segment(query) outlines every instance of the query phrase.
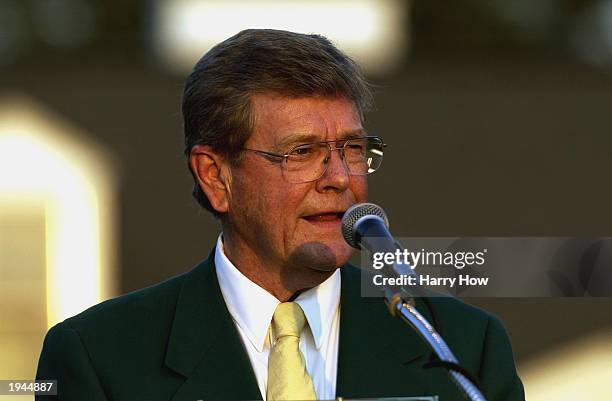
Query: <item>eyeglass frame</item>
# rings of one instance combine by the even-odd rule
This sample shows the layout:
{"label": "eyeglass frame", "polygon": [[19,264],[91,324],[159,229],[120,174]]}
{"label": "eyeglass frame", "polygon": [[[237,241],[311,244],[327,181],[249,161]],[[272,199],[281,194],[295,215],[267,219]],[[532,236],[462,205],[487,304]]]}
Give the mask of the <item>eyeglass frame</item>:
{"label": "eyeglass frame", "polygon": [[[347,166],[344,153],[346,146],[350,141],[368,139],[376,139],[380,141],[380,145],[383,149],[387,146],[382,137],[371,135],[367,135],[362,137],[356,137],[326,141],[320,141],[300,144],[294,146],[289,149],[288,153],[283,154],[260,150],[259,149],[243,148],[241,150],[250,151],[266,156],[278,158],[283,160],[277,161],[282,166],[283,162],[286,164],[289,157],[294,150],[299,147],[309,145],[324,144],[328,145],[329,152],[327,157],[329,157],[333,151],[337,150],[340,151],[340,156],[344,164],[349,175],[360,176],[366,176],[378,170],[378,169],[368,173],[362,174],[353,174]],[[323,170],[320,176],[311,180],[300,182],[303,183],[315,181],[322,177],[327,170],[327,166]],[[331,143],[341,142],[344,141],[344,144],[340,147],[335,146],[332,148]]]}

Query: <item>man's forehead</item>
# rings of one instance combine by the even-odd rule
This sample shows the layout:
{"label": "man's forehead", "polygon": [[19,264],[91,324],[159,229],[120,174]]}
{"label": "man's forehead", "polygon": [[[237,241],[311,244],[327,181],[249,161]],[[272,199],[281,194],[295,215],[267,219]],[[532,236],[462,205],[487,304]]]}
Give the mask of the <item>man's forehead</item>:
{"label": "man's forehead", "polygon": [[270,94],[259,94],[254,96],[251,103],[254,116],[254,134],[258,133],[277,142],[288,136],[307,135],[319,136],[331,133],[338,134],[352,134],[362,129],[361,122],[355,106],[353,102],[343,97],[328,97],[316,96],[295,98]]}

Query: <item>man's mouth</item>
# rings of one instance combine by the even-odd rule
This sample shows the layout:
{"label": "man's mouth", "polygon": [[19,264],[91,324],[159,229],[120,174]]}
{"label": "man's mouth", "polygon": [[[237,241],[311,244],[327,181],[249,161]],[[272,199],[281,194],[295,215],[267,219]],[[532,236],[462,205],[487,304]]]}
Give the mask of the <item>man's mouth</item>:
{"label": "man's mouth", "polygon": [[328,212],[326,213],[316,214],[305,216],[303,218],[311,222],[332,222],[336,221],[341,220],[344,213],[342,212]]}

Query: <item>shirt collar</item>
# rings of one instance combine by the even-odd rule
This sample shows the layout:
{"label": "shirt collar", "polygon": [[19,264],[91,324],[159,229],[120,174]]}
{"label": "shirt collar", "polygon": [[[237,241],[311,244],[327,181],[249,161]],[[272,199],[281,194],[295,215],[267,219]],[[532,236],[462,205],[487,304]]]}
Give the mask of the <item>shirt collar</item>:
{"label": "shirt collar", "polygon": [[[235,322],[244,332],[252,344],[259,352],[263,351],[272,317],[277,306],[280,303],[278,299],[243,275],[226,256],[223,250],[222,235],[219,235],[215,252],[215,264],[220,287],[227,307]],[[320,348],[325,338],[329,335],[334,317],[338,310],[340,298],[341,276],[338,268],[331,276],[322,283],[300,294],[295,301],[303,309],[314,339],[316,348]]]}

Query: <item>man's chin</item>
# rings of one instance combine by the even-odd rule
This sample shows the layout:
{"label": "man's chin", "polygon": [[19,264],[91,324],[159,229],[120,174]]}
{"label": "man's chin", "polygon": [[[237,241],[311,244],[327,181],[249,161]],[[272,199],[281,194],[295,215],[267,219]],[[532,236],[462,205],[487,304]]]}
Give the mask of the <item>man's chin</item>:
{"label": "man's chin", "polygon": [[313,241],[298,246],[290,256],[290,261],[291,265],[305,268],[322,272],[330,272],[335,270],[341,266],[347,263],[352,253],[351,247],[343,243],[326,243]]}

